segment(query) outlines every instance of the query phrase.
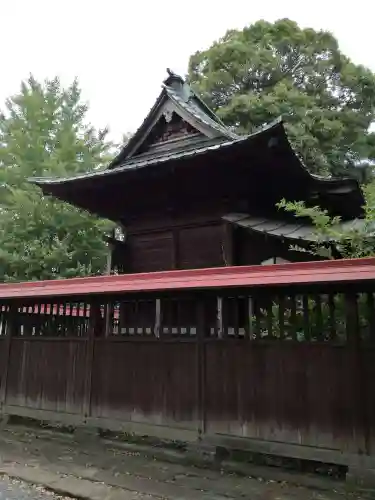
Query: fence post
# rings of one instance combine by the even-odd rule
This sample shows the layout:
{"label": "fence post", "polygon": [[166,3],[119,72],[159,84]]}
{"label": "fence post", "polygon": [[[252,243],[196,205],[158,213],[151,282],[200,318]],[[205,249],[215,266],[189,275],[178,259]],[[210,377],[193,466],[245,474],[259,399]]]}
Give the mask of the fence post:
{"label": "fence post", "polygon": [[84,423],[86,420],[90,415],[91,411],[91,401],[92,379],[92,370],[94,351],[95,333],[98,326],[96,321],[99,316],[100,318],[100,304],[95,300],[93,300],[90,305],[88,336],[86,342],[86,357],[84,377],[85,377],[84,384],[84,388],[83,411]]}
{"label": "fence post", "polygon": [[0,405],[2,418],[4,416],[4,412],[6,400],[7,387],[7,383],[9,368],[11,347],[11,343],[15,322],[17,311],[17,303],[11,303],[9,307],[8,315],[6,323],[6,330],[4,342],[3,368],[0,389]]}
{"label": "fence post", "polygon": [[198,419],[199,423],[198,434],[198,439],[202,439],[202,438],[206,431],[206,410],[205,406],[206,402],[205,388],[206,380],[206,355],[205,340],[207,328],[206,318],[205,297],[197,297],[196,307],[197,317],[197,353],[196,357],[197,361],[197,373]]}
{"label": "fence post", "polygon": [[356,435],[361,437],[364,441],[356,443],[357,449],[366,454],[369,454],[369,426],[367,410],[367,396],[365,388],[366,380],[363,371],[364,369],[361,352],[361,336],[358,305],[358,294],[352,291],[345,293],[346,319],[346,325],[347,345],[350,351],[351,363],[352,363],[353,377],[355,385],[355,400],[352,407],[356,408],[355,422],[356,430]]}

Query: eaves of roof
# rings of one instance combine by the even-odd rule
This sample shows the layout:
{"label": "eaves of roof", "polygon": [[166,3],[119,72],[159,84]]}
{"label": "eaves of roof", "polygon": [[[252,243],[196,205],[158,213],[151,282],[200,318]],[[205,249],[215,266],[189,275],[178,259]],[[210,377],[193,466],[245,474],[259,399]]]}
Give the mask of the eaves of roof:
{"label": "eaves of roof", "polygon": [[112,176],[129,170],[133,170],[170,161],[197,156],[206,153],[210,151],[223,150],[230,147],[235,144],[242,143],[250,141],[256,137],[279,126],[281,122],[281,118],[271,123],[246,136],[238,136],[234,139],[225,140],[216,138],[207,140],[208,144],[181,150],[173,150],[149,157],[149,155],[135,157],[128,160],[118,167],[98,171],[94,171],[67,178],[32,178],[28,181],[38,185],[45,185],[49,184],[53,185],[62,184],[73,182],[80,180]]}
{"label": "eaves of roof", "polygon": [[[293,241],[304,241],[312,243],[318,240],[316,228],[310,223],[296,219],[293,221],[289,221],[278,219],[272,219],[264,217],[258,217],[247,214],[237,214],[233,213],[223,216],[223,220],[242,228],[248,230],[271,236],[282,238]],[[344,235],[348,231],[363,231],[366,227],[367,222],[363,219],[351,219],[353,220],[343,221],[337,224],[337,230]],[[327,237],[327,242],[336,240],[332,237]]]}
{"label": "eaves of roof", "polygon": [[207,139],[207,141],[178,150],[174,149],[169,151],[156,154],[145,154],[131,158],[115,168],[89,172],[71,177],[59,178],[30,178],[29,181],[39,186],[70,184],[78,181],[115,176],[130,171],[182,159],[190,158],[211,152],[227,149],[237,144],[249,142],[260,136],[274,132],[284,135],[289,144],[291,154],[302,173],[312,179],[321,185],[325,185],[328,189],[333,188],[339,185],[347,185],[351,189],[360,190],[357,180],[349,178],[334,179],[334,178],[320,176],[310,173],[301,158],[290,144],[284,127],[282,118],[280,117],[264,126],[259,128],[251,134],[244,136],[236,136],[236,138],[226,140],[222,138]]}

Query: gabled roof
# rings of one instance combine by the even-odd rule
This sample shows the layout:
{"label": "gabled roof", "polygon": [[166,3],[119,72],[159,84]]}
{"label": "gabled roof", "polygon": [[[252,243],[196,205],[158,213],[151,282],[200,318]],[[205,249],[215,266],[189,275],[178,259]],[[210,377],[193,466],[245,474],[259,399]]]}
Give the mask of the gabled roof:
{"label": "gabled roof", "polygon": [[[220,161],[227,161],[229,167],[232,157],[257,172],[256,162],[245,159],[253,157],[255,151],[268,158],[269,176],[273,175],[274,182],[282,177],[292,179],[296,186],[307,186],[311,196],[316,198],[318,204],[322,194],[327,200],[327,206],[336,206],[335,210],[345,213],[347,218],[354,218],[362,215],[364,202],[363,194],[357,181],[349,178],[343,179],[325,178],[310,173],[291,144],[281,118],[258,129],[250,135],[240,136],[224,125],[214,112],[210,110],[181,77],[169,71],[169,75],[163,84],[163,88],[154,105],[137,131],[112,162],[106,170],[96,170],[72,177],[60,178],[35,178],[29,180],[42,188],[44,194],[51,195],[104,217],[113,217],[112,210],[108,211],[106,207],[110,205],[110,200],[103,199],[103,189],[120,190],[124,196],[127,188],[130,193],[133,188],[124,181],[132,177],[135,170],[185,165],[193,158],[202,159],[213,165]],[[163,133],[161,142],[152,142],[160,131],[160,125],[168,126],[171,115],[178,118],[178,125],[187,124],[188,134],[171,140],[165,140]]]}
{"label": "gabled roof", "polygon": [[169,76],[165,79],[162,86],[162,90],[153,106],[139,128],[108,167],[110,169],[115,168],[137,155],[140,149],[161,116],[166,113],[175,113],[197,130],[208,140],[213,139],[224,140],[240,138],[239,136],[229,129],[219,118],[201,99],[183,79],[182,77],[167,69]]}

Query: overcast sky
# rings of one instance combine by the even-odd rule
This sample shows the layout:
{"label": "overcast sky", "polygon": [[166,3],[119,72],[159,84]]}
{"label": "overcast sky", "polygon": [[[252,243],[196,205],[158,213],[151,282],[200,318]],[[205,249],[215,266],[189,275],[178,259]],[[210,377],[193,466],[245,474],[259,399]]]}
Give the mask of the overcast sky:
{"label": "overcast sky", "polygon": [[182,1],[162,0],[0,0],[0,14],[2,49],[2,65],[0,81],[0,104],[5,98],[18,90],[21,81],[31,73],[39,79],[58,75],[64,84],[69,84],[77,75],[83,92],[83,97],[90,102],[90,120],[97,127],[109,126],[112,138],[119,140],[122,134],[136,129],[153,103],[168,68],[185,75],[190,54],[207,47],[230,28],[241,28],[260,19],[271,21],[287,17],[297,21],[301,26],[330,30],[338,39],[342,50],[356,62],[368,66],[375,72],[375,59],[373,25],[375,6],[371,7],[373,0],[357,0],[348,6],[341,0],[268,0],[264,1],[254,0],[188,0]]}

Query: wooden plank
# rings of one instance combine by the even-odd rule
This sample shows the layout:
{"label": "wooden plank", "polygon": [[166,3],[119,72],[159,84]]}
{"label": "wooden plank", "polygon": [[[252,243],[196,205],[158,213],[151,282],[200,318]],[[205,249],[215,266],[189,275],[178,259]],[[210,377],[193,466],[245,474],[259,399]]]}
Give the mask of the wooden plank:
{"label": "wooden plank", "polygon": [[158,298],[154,300],[156,300],[155,307],[155,323],[154,334],[156,338],[160,338],[160,331],[162,318],[161,315],[162,315],[161,310],[161,300],[162,299]]}
{"label": "wooden plank", "polygon": [[198,431],[198,436],[200,440],[206,432],[206,414],[205,410],[206,394],[206,358],[205,343],[204,341],[206,337],[208,328],[206,322],[206,304],[204,299],[196,302],[197,335],[196,334],[197,348],[197,395],[198,399],[197,404],[199,426]]}
{"label": "wooden plank", "polygon": [[370,343],[373,344],[375,343],[375,308],[373,291],[366,293],[367,299],[367,314],[368,318],[369,328]]}
{"label": "wooden plank", "polygon": [[224,334],[223,314],[223,298],[221,297],[217,297],[217,336],[218,338],[222,338]]}
{"label": "wooden plank", "polygon": [[282,293],[278,298],[278,324],[279,330],[280,340],[283,340],[285,335],[285,297]]}
{"label": "wooden plank", "polygon": [[353,406],[356,410],[355,420],[357,444],[358,448],[362,453],[369,454],[370,448],[370,431],[369,427],[366,397],[366,386],[367,382],[364,375],[364,368],[362,364],[361,348],[360,343],[360,329],[358,305],[358,294],[351,292],[346,292],[345,297],[346,327],[347,347],[349,349],[352,366],[347,368],[351,371],[356,388],[355,395],[355,401],[353,401]]}
{"label": "wooden plank", "polygon": [[335,298],[335,294],[333,293],[329,293],[328,297],[329,317],[329,326],[330,328],[329,337],[331,341],[335,340],[336,336],[336,317]]}
{"label": "wooden plank", "polygon": [[16,316],[18,312],[18,303],[12,302],[9,307],[7,322],[6,333],[4,343],[3,368],[3,372],[1,380],[0,393],[0,407],[3,409],[6,399],[7,387],[8,375],[9,371],[10,357],[12,338],[15,332],[14,331],[15,326]]}
{"label": "wooden plank", "polygon": [[223,240],[222,244],[223,258],[223,262],[225,266],[232,266],[235,264],[234,251],[234,240],[233,225],[228,222],[223,222]]}
{"label": "wooden plank", "polygon": [[[90,314],[88,333],[86,343],[86,358],[84,376],[83,412],[84,419],[86,419],[90,416],[91,402],[92,373],[93,365],[93,361],[95,342],[96,314]],[[100,304],[94,303],[90,303],[90,312],[95,308],[100,308]]]}
{"label": "wooden plank", "polygon": [[311,339],[311,335],[310,316],[309,303],[309,299],[308,295],[304,294],[303,295],[302,299],[303,315],[303,325],[304,337],[304,341],[310,341]]}
{"label": "wooden plank", "polygon": [[249,295],[247,306],[248,306],[247,323],[247,330],[248,338],[251,340],[255,339],[254,338],[254,305],[253,298]]}

